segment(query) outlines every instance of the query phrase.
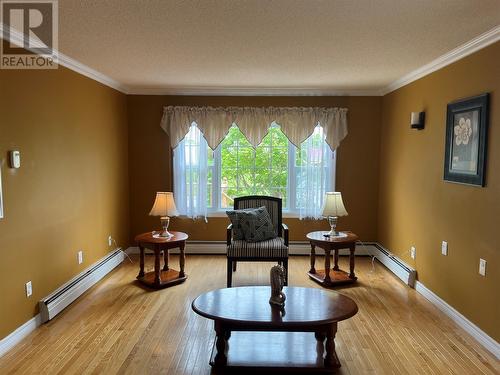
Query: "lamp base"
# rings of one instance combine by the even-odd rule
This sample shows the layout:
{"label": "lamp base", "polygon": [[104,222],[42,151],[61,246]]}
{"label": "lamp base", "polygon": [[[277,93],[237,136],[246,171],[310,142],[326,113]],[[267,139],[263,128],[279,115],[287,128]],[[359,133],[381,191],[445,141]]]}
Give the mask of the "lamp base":
{"label": "lamp base", "polygon": [[159,237],[166,238],[170,238],[174,236],[174,235],[169,232],[166,230],[163,231],[158,234]]}
{"label": "lamp base", "polygon": [[347,237],[347,235],[345,233],[339,232],[336,231],[336,227],[338,218],[335,216],[328,216],[328,223],[330,224],[331,228],[331,230],[323,235],[326,237],[330,237],[340,238]]}
{"label": "lamp base", "polygon": [[342,238],[347,237],[347,234],[343,232],[334,231],[331,231],[324,233],[324,237],[325,236],[332,238],[333,237],[338,238]]}
{"label": "lamp base", "polygon": [[174,235],[167,231],[169,230],[168,229],[170,218],[167,216],[160,218],[162,229],[163,230],[159,233],[159,237],[166,238],[170,238]]}

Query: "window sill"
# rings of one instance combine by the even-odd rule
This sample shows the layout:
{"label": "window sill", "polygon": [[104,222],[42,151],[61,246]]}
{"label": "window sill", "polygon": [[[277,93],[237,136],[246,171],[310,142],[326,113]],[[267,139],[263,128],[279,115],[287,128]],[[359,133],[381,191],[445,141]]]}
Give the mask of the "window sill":
{"label": "window sill", "polygon": [[[225,210],[219,210],[215,211],[209,211],[208,214],[208,218],[214,217],[213,218],[227,217],[226,212]],[[299,214],[294,212],[287,211],[283,211],[283,215],[282,213],[283,218],[299,218]],[[230,208],[227,209],[230,210]]]}

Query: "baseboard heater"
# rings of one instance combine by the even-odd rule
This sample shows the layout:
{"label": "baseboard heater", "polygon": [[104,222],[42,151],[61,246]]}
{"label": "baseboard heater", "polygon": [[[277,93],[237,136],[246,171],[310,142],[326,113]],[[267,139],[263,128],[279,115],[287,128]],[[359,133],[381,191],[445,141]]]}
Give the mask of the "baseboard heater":
{"label": "baseboard heater", "polygon": [[116,249],[100,260],[88,268],[39,302],[39,307],[42,324],[52,319],[65,308],[117,266],[122,263],[124,259],[124,255],[122,249]]}
{"label": "baseboard heater", "polygon": [[413,288],[415,287],[416,275],[416,270],[412,268],[400,259],[394,255],[389,251],[377,243],[369,243],[373,248],[372,255],[395,274],[399,278],[408,285]]}

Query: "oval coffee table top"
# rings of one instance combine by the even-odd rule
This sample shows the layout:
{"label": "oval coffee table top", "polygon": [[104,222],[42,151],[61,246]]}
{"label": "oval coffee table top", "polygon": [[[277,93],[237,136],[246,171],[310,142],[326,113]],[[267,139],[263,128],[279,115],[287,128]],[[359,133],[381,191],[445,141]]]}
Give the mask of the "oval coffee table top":
{"label": "oval coffee table top", "polygon": [[314,288],[294,287],[283,287],[286,298],[285,305],[283,310],[269,303],[271,288],[267,286],[252,286],[250,287],[237,287],[214,290],[198,296],[192,303],[192,308],[197,314],[210,319],[248,326],[253,324],[261,326],[291,326],[308,324],[313,326],[337,322],[351,317],[357,313],[358,309],[356,304],[351,298],[332,291]]}

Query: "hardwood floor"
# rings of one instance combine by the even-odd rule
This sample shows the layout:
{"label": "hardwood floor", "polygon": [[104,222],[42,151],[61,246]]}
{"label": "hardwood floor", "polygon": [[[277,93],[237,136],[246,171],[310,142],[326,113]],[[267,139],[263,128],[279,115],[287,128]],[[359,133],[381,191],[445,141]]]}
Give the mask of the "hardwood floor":
{"label": "hardwood floor", "polygon": [[[212,322],[191,312],[191,302],[196,296],[206,291],[225,286],[225,256],[199,256],[189,255],[186,260],[187,282],[164,290],[150,291],[134,281],[139,268],[137,257],[132,265],[127,261],[52,321],[39,328],[14,349],[0,359],[0,373],[61,374],[209,374],[211,369],[208,363],[214,336]],[[358,257],[356,261],[357,285],[335,289],[354,299],[359,307],[359,313],[351,319],[340,323],[336,339],[336,348],[342,367],[338,374],[500,374],[499,361],[415,291],[405,286],[379,263],[372,264],[370,259]],[[239,263],[232,285],[268,284],[270,263]],[[309,258],[296,256],[290,258],[290,285],[320,287],[308,278]],[[348,269],[348,259],[343,257],[339,260],[341,268]],[[152,270],[153,256],[146,259],[147,267]],[[172,255],[170,265],[176,265],[177,257]]]}

